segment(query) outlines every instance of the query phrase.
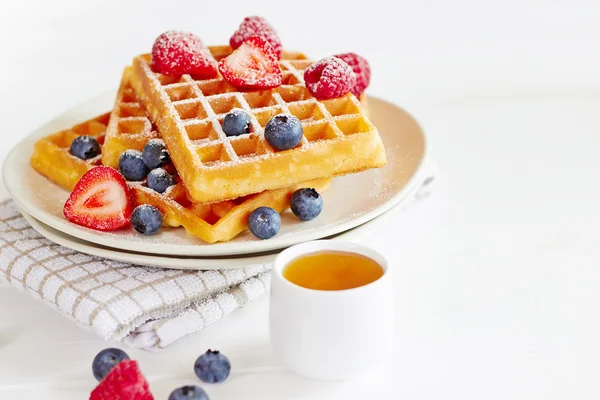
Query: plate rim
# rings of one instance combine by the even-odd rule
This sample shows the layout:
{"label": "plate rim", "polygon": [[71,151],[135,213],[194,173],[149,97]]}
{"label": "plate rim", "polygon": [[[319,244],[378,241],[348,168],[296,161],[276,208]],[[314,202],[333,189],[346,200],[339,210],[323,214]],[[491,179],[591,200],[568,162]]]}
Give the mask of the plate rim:
{"label": "plate rim", "polygon": [[[423,172],[430,150],[427,136],[416,119],[402,108],[391,102],[375,96],[368,96],[370,101],[378,101],[401,110],[409,116],[418,128],[423,141],[423,153],[419,164],[412,175],[403,187],[382,204],[370,210],[359,216],[335,223],[323,233],[323,229],[312,229],[305,232],[294,233],[278,239],[272,245],[270,241],[250,242],[223,249],[220,243],[209,246],[197,246],[187,245],[179,246],[179,251],[174,250],[175,244],[162,244],[153,243],[152,249],[157,250],[144,253],[157,255],[184,254],[189,257],[219,257],[237,255],[246,255],[274,251],[282,249],[298,243],[333,236],[360,226],[382,215],[400,203],[419,187]],[[19,180],[13,178],[14,174],[8,173],[9,167],[16,162],[17,156],[23,152],[23,147],[29,142],[33,142],[49,133],[40,133],[45,127],[64,116],[85,108],[93,108],[93,103],[105,99],[112,91],[107,91],[74,106],[42,125],[22,139],[10,150],[4,161],[2,169],[3,178],[6,189],[9,194],[22,210],[36,219],[54,229],[67,235],[77,237],[81,235],[80,239],[105,247],[131,252],[135,252],[134,246],[127,241],[120,241],[115,238],[105,237],[89,232],[84,228],[74,226],[64,223],[59,223],[54,216],[37,207],[30,201],[19,194]]]}

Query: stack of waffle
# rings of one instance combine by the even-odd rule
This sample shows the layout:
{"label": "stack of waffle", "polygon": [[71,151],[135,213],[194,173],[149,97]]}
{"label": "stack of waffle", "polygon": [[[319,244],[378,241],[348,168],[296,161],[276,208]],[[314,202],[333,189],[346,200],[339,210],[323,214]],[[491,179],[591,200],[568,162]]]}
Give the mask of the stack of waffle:
{"label": "stack of waffle", "polygon": [[[304,54],[284,51],[279,64],[283,73],[282,85],[272,89],[256,91],[240,91],[225,81],[220,75],[213,79],[196,79],[191,75],[169,76],[153,72],[149,55],[138,56],[124,72],[113,110],[107,113],[41,139],[36,144],[31,164],[37,171],[67,190],[72,190],[83,175],[95,166],[104,165],[117,168],[121,154],[128,149],[142,150],[148,140],[157,138],[164,140],[173,163],[176,184],[162,194],[148,188],[144,182],[129,182],[136,204],[151,204],[162,212],[164,226],[183,227],[189,233],[208,243],[230,240],[246,229],[248,216],[256,207],[267,206],[280,212],[288,207],[291,194],[298,188],[309,186],[321,191],[327,187],[332,177],[382,166],[386,160],[382,142],[376,129],[367,117],[363,105],[352,93],[330,100],[316,100],[304,85],[303,73],[313,63]],[[280,113],[293,113],[301,122],[304,134],[301,144],[295,148],[283,151],[274,150],[265,140],[264,128],[269,119]],[[227,137],[221,126],[224,116],[234,108],[244,109],[251,116],[251,133],[239,136]],[[69,150],[72,141],[80,135],[89,135],[97,139],[101,146],[101,156],[86,160],[73,156]],[[232,53],[230,46],[209,47],[212,54],[218,61]]]}

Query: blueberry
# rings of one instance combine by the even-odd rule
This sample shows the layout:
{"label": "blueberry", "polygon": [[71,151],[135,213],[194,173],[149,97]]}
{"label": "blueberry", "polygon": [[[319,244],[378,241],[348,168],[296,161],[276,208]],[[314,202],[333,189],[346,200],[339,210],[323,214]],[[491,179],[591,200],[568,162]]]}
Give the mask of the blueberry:
{"label": "blueberry", "polygon": [[207,383],[219,383],[224,381],[229,376],[231,369],[231,364],[227,357],[223,355],[218,351],[208,350],[205,354],[201,355],[196,361],[194,365],[194,370],[199,379]]}
{"label": "blueberry", "polygon": [[269,207],[259,207],[251,213],[248,219],[248,225],[250,232],[260,239],[268,239],[276,235],[279,231],[281,223],[281,217],[275,210]]}
{"label": "blueberry", "polygon": [[295,147],[301,142],[303,135],[303,128],[298,118],[290,114],[280,114],[271,118],[266,124],[264,134],[267,141],[272,147],[278,150],[287,150]]}
{"label": "blueberry", "polygon": [[147,142],[143,149],[142,154],[143,161],[150,170],[169,164],[171,160],[168,152],[163,141],[159,139],[152,139]]}
{"label": "blueberry", "polygon": [[177,389],[172,392],[167,400],[209,400],[209,398],[205,391],[201,387],[197,386],[188,385]]}
{"label": "blueberry", "polygon": [[95,378],[100,382],[110,371],[110,370],[120,362],[124,360],[129,360],[130,358],[124,351],[116,348],[108,348],[103,350],[95,356],[92,365],[92,371]]}
{"label": "blueberry", "polygon": [[131,223],[133,228],[138,232],[145,235],[151,235],[156,233],[162,225],[162,214],[156,207],[147,204],[143,204],[134,209],[131,216]]}
{"label": "blueberry", "polygon": [[321,213],[323,206],[323,202],[322,198],[316,190],[311,188],[303,188],[294,192],[290,200],[290,207],[293,213],[300,219],[306,221],[310,220],[316,217]]}
{"label": "blueberry", "polygon": [[243,110],[238,108],[233,108],[229,113],[225,115],[222,125],[223,130],[227,136],[238,136],[244,134],[250,133],[250,117],[247,112]]}
{"label": "blueberry", "polygon": [[148,170],[143,160],[141,152],[136,150],[127,150],[123,152],[119,160],[119,170],[122,175],[129,181],[140,181],[144,179],[148,173]]}
{"label": "blueberry", "polygon": [[87,160],[96,157],[100,152],[100,145],[96,139],[87,135],[83,135],[85,136],[80,136],[74,139],[71,144],[70,149],[71,154],[83,160]]}
{"label": "blueberry", "polygon": [[159,193],[164,193],[167,189],[169,187],[175,184],[174,178],[168,172],[161,168],[156,168],[151,171],[148,175],[147,182],[147,186],[152,189]]}

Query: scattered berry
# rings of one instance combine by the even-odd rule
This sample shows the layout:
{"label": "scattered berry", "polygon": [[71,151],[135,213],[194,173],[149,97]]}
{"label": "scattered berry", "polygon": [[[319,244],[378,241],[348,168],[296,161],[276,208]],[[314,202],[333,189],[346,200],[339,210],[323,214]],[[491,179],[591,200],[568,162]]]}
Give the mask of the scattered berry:
{"label": "scattered berry", "polygon": [[290,114],[280,114],[271,118],[267,123],[265,127],[264,134],[266,141],[274,148],[278,150],[286,150],[294,148],[301,142],[303,135],[303,128],[298,118]]}
{"label": "scattered berry", "polygon": [[275,210],[269,207],[259,207],[251,213],[248,219],[248,228],[252,234],[261,239],[268,239],[274,236],[279,232],[281,223],[281,217]]}
{"label": "scattered berry", "polygon": [[175,184],[175,181],[172,175],[171,176],[168,172],[161,168],[156,168],[148,174],[147,184],[148,188],[152,189],[159,193],[164,193],[167,189],[169,187]]}
{"label": "scattered berry", "polygon": [[279,59],[281,58],[282,50],[283,49],[281,41],[273,27],[263,18],[258,16],[251,16],[244,19],[237,30],[230,39],[230,44],[233,49],[237,49],[246,40],[253,36],[260,36],[270,43]]}
{"label": "scattered berry", "polygon": [[223,130],[227,136],[238,136],[244,134],[250,133],[250,117],[247,112],[243,110],[238,108],[233,108],[229,113],[225,115],[222,125]]}
{"label": "scattered berry", "polygon": [[306,221],[313,219],[321,213],[323,206],[323,202],[322,198],[316,190],[311,188],[303,188],[294,192],[290,200],[290,207],[293,213],[301,220]]}
{"label": "scattered berry", "polygon": [[189,385],[190,386],[185,386],[177,389],[172,392],[167,400],[209,400],[209,398],[205,391],[199,386],[195,386]]}
{"label": "scattered berry", "polygon": [[142,154],[143,161],[150,170],[169,164],[171,161],[169,154],[163,141],[159,139],[150,139],[146,144],[143,149]]}
{"label": "scattered berry", "polygon": [[166,75],[179,76],[185,74],[190,74],[201,79],[205,79],[214,78],[217,74],[217,63],[210,51],[197,36],[191,33],[178,31],[169,31],[160,35],[154,43],[152,50],[152,66],[155,71]]}
{"label": "scattered berry", "polygon": [[220,61],[218,67],[220,72],[225,80],[237,88],[245,90],[264,89],[274,88],[281,85],[282,77],[282,72],[278,62],[277,56],[271,45],[263,38],[259,36],[253,36],[244,42],[228,56]]}
{"label": "scattered berry", "polygon": [[121,228],[129,224],[132,208],[131,195],[125,179],[115,169],[104,166],[99,166],[90,170],[82,176],[64,205],[63,213],[68,220],[79,225],[98,230],[109,231]]}
{"label": "scattered berry", "polygon": [[148,169],[145,164],[141,152],[137,150],[127,150],[123,152],[119,160],[119,170],[124,177],[129,181],[141,181],[146,177],[148,173]]}
{"label": "scattered berry", "polygon": [[367,60],[363,57],[354,53],[346,53],[333,56],[344,61],[351,67],[354,72],[356,76],[356,83],[352,89],[353,94],[358,98],[363,93],[368,86],[370,82],[371,73],[370,66]]}
{"label": "scattered berry", "polygon": [[162,225],[162,214],[157,208],[151,205],[143,204],[134,209],[131,215],[131,223],[133,228],[138,232],[145,235],[152,235],[158,232]]}
{"label": "scattered berry", "polygon": [[123,350],[115,348],[107,348],[98,353],[95,357],[92,364],[92,371],[95,378],[100,381],[106,377],[112,368],[122,361],[125,360],[129,360],[130,358]]}
{"label": "scattered berry", "polygon": [[304,77],[307,87],[312,95],[318,99],[328,99],[342,96],[351,91],[356,85],[356,76],[351,67],[344,61],[338,58],[332,57],[326,57],[314,63],[305,70]]}
{"label": "scattered berry", "polygon": [[124,360],[116,365],[91,393],[90,400],[153,400],[154,398],[150,392],[148,383],[139,369],[137,362],[132,360]]}
{"label": "scattered berry", "polygon": [[97,140],[92,137],[87,135],[83,135],[78,137],[73,140],[71,144],[70,149],[71,154],[83,160],[87,160],[96,157],[100,152],[100,146]]}
{"label": "scattered berry", "polygon": [[231,370],[231,364],[227,357],[223,355],[218,351],[209,350],[199,357],[194,364],[194,370],[199,379],[207,383],[220,383],[227,379]]}

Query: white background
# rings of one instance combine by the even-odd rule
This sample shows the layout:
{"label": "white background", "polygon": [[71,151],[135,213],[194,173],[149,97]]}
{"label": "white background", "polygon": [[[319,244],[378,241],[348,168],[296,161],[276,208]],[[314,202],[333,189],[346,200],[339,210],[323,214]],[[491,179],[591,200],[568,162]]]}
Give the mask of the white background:
{"label": "white background", "polygon": [[[134,1],[4,1],[0,14],[1,137],[0,160],[18,140],[59,113],[100,92],[117,87],[122,69],[137,53],[148,52],[155,37],[168,28],[196,31],[207,44],[225,43],[244,15],[260,14],[268,18],[278,30],[286,48],[301,49],[315,58],[343,51],[355,51],[369,58],[374,72],[370,92],[402,105],[420,121],[430,138],[440,171],[435,194],[402,216],[396,212],[370,244],[386,254],[397,272],[397,345],[385,370],[357,381],[332,384],[307,381],[286,371],[274,358],[267,339],[267,296],[159,355],[130,350],[147,375],[157,399],[166,399],[172,388],[196,381],[191,369],[195,357],[210,347],[220,349],[232,359],[234,373],[225,385],[206,387],[212,399],[442,399],[598,399],[600,367],[600,247],[600,3],[596,1],[366,1],[356,2],[296,1]],[[106,345],[36,301],[5,286],[0,286],[0,399],[84,399],[95,385],[90,370],[91,358]]]}

